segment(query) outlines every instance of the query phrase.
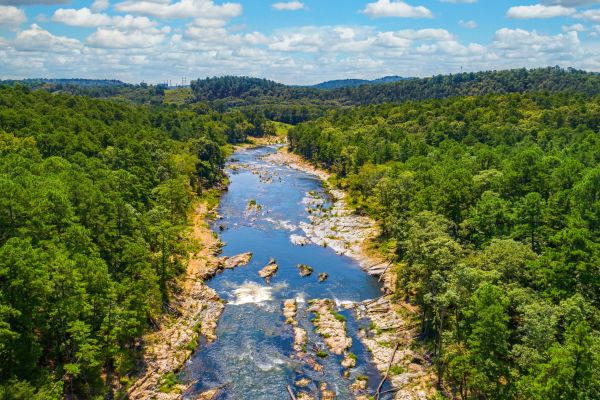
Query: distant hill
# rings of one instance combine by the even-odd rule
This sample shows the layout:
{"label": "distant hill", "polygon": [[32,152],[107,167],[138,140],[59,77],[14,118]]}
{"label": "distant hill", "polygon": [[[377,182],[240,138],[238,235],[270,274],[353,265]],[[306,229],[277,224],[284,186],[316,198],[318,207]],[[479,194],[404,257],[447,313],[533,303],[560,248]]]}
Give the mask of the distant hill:
{"label": "distant hill", "polygon": [[326,90],[343,88],[348,87],[355,87],[368,84],[380,84],[396,82],[414,78],[408,78],[397,76],[389,76],[373,80],[356,79],[352,79],[334,80],[324,82],[308,87],[319,89],[324,89]]}
{"label": "distant hill", "polygon": [[85,87],[121,87],[132,86],[119,80],[97,79],[62,78],[55,79],[37,78],[32,79],[14,80],[0,80],[0,84],[14,84],[18,83],[32,87],[38,87],[46,85],[57,85]]}

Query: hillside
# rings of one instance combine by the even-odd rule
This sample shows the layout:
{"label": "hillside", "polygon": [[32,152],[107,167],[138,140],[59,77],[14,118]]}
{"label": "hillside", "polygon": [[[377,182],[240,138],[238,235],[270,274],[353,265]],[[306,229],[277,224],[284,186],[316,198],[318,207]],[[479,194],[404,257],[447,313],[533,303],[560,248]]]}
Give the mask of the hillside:
{"label": "hillside", "polygon": [[[337,110],[316,121],[301,124],[288,132],[291,150],[336,174],[335,183],[350,192],[354,208],[379,220],[382,230],[378,248],[397,257],[397,302],[418,305],[421,343],[428,349],[447,394],[466,399],[550,399],[599,398],[600,389],[600,96],[588,97],[581,94],[528,94],[510,93],[359,107]],[[595,83],[596,77],[588,74],[585,81]],[[507,84],[504,88],[521,89],[520,83],[516,86]],[[568,79],[561,88],[577,83]]]}
{"label": "hillside", "polygon": [[368,84],[380,84],[391,83],[404,80],[411,79],[398,76],[388,76],[381,78],[372,80],[356,79],[350,79],[334,80],[323,82],[315,85],[307,86],[312,88],[321,89],[337,89],[347,87],[355,87]]}

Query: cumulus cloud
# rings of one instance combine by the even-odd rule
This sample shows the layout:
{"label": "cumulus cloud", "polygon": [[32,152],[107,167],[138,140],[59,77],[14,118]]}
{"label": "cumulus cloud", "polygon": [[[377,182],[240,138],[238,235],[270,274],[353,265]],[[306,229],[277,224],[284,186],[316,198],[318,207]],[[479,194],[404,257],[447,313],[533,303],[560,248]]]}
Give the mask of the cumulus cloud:
{"label": "cumulus cloud", "polygon": [[36,24],[32,24],[29,29],[18,32],[12,44],[17,50],[27,52],[34,52],[36,51],[61,53],[81,49],[81,44],[78,40],[62,36],[56,36],[45,30]]}
{"label": "cumulus cloud", "polygon": [[569,16],[575,14],[576,10],[572,8],[565,7],[560,5],[556,5],[548,6],[539,4],[528,6],[517,6],[509,8],[507,15],[509,18],[522,19],[547,18],[551,18],[565,16]]}
{"label": "cumulus cloud", "polygon": [[583,19],[593,22],[600,22],[600,9],[591,9],[582,12],[575,15],[576,18]]}
{"label": "cumulus cloud", "polygon": [[11,6],[0,6],[0,26],[4,26],[15,27],[20,25],[26,21],[26,17],[23,11],[15,7]]}
{"label": "cumulus cloud", "polygon": [[94,12],[99,12],[108,9],[110,4],[108,0],[95,0],[92,5],[92,7],[91,7]]}
{"label": "cumulus cloud", "polygon": [[71,26],[86,27],[92,27],[105,26],[110,24],[112,20],[108,15],[104,14],[93,13],[90,9],[84,7],[81,9],[57,9],[52,17],[52,21]]}
{"label": "cumulus cloud", "polygon": [[583,52],[577,32],[573,31],[555,35],[546,35],[540,34],[535,31],[530,31],[519,29],[502,28],[496,32],[494,39],[494,47],[503,51],[503,57],[518,59],[537,59],[537,63],[565,61],[569,60],[574,56]]}
{"label": "cumulus cloud", "polygon": [[305,4],[299,1],[291,1],[287,2],[279,2],[272,4],[272,9],[283,11],[283,10],[288,11],[294,11],[304,9],[306,8]]}
{"label": "cumulus cloud", "polygon": [[173,2],[169,0],[156,0],[152,1],[146,0],[127,0],[117,4],[113,7],[116,11],[136,14],[148,15],[163,19],[184,19],[196,17],[196,18],[215,19],[230,19],[238,16],[242,14],[242,6],[238,3],[226,3],[219,5],[215,4],[213,0],[184,0]]}
{"label": "cumulus cloud", "polygon": [[121,49],[150,48],[158,45],[162,43],[165,37],[164,33],[160,32],[152,33],[146,33],[141,31],[125,32],[111,28],[98,28],[94,33],[87,38],[86,44],[92,47],[111,49]]}
{"label": "cumulus cloud", "polygon": [[395,0],[378,0],[375,2],[367,4],[366,8],[361,12],[374,18],[385,17],[421,18],[432,18],[433,16],[431,11],[425,7],[421,6],[411,6],[403,1]]}

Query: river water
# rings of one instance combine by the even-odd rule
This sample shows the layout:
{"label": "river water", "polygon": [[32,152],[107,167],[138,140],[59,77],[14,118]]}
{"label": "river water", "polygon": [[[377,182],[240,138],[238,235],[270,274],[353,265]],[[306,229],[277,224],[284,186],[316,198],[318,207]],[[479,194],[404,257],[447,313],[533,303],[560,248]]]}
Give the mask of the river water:
{"label": "river water", "polygon": [[[352,352],[358,356],[357,367],[350,370],[350,378],[344,378],[340,362],[343,357],[334,355],[318,360],[324,364],[323,372],[316,372],[293,356],[293,333],[290,325],[286,325],[282,313],[282,304],[285,299],[298,299],[298,323],[308,331],[308,349],[326,349],[322,339],[315,332],[310,320],[312,314],[305,311],[308,299],[323,298],[333,299],[339,304],[375,298],[381,295],[379,283],[360,269],[358,263],[329,249],[311,244],[299,247],[289,240],[292,234],[301,235],[300,222],[309,222],[307,207],[314,206],[315,198],[321,198],[325,208],[330,204],[321,182],[316,177],[286,166],[272,164],[262,158],[278,149],[273,146],[237,151],[228,165],[230,180],[229,190],[223,194],[218,212],[222,216],[213,226],[225,244],[222,255],[231,256],[251,251],[254,255],[249,265],[226,271],[207,282],[227,303],[217,330],[218,340],[209,344],[201,343],[199,351],[192,356],[181,375],[183,381],[192,385],[184,397],[193,400],[200,392],[217,387],[224,387],[218,399],[276,400],[289,398],[286,387],[290,385],[295,391],[294,382],[300,378],[309,377],[314,383],[302,390],[318,394],[317,384],[326,381],[330,389],[337,392],[337,399],[354,399],[349,387],[357,375],[369,376],[369,392],[373,393],[381,377],[369,360],[369,353],[357,338],[359,328],[368,322],[355,320],[354,313],[341,307],[339,312],[347,318],[347,330],[353,341]],[[278,262],[279,270],[268,285],[257,273],[273,258]],[[314,273],[309,277],[301,277],[296,266],[301,263],[314,267]],[[329,273],[329,279],[321,283],[316,275],[321,272]]]}

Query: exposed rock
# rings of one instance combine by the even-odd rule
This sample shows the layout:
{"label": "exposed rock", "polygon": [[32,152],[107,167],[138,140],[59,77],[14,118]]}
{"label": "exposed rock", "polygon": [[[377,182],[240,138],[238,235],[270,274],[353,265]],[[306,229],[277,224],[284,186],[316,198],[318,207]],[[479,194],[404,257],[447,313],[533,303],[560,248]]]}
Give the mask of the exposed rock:
{"label": "exposed rock", "polygon": [[297,352],[304,352],[307,342],[307,333],[304,329],[297,326],[294,326],[294,350]]}
{"label": "exposed rock", "polygon": [[321,396],[321,400],[334,400],[337,394],[333,391],[328,389],[328,386],[326,382],[321,382],[320,387]]}
{"label": "exposed rock", "polygon": [[284,301],[283,312],[283,314],[286,319],[286,324],[295,325],[297,325],[297,322],[295,318],[296,317],[297,307],[296,300],[292,299],[288,299]]}
{"label": "exposed rock", "polygon": [[221,389],[212,389],[207,391],[200,393],[196,399],[197,400],[212,400],[216,399],[216,398],[220,392]]}
{"label": "exposed rock", "polygon": [[340,355],[344,353],[346,349],[350,348],[352,344],[352,339],[346,335],[346,326],[344,317],[336,313],[333,309],[333,301],[326,299],[321,300],[314,300],[310,302],[311,306],[307,309],[317,315],[313,320],[313,324],[317,327],[317,331],[323,338],[330,351],[335,354]]}
{"label": "exposed rock", "polygon": [[232,269],[240,266],[244,266],[248,264],[252,258],[253,253],[250,252],[230,257],[224,257],[220,258],[222,265],[224,269]]}
{"label": "exposed rock", "polygon": [[364,379],[358,379],[358,378],[350,385],[350,389],[355,393],[360,392],[366,390],[368,381]]}
{"label": "exposed rock", "polygon": [[318,278],[319,278],[319,282],[323,282],[327,280],[329,276],[327,273],[319,273]]}
{"label": "exposed rock", "polygon": [[259,271],[259,276],[264,279],[268,282],[272,276],[276,273],[278,269],[278,265],[277,265],[275,260],[271,259],[269,263],[269,264]]}
{"label": "exposed rock", "polygon": [[295,386],[303,388],[308,386],[311,382],[311,380],[307,378],[301,378],[295,382]]}
{"label": "exposed rock", "polygon": [[295,245],[304,246],[310,243],[310,239],[307,238],[303,236],[295,234],[291,234],[293,235],[290,235],[290,241]]}
{"label": "exposed rock", "polygon": [[350,368],[354,368],[356,365],[356,356],[350,354],[346,354],[344,358],[341,363],[342,367],[349,369]]}
{"label": "exposed rock", "polygon": [[299,270],[300,276],[304,277],[309,276],[313,273],[313,268],[307,265],[303,264],[298,264],[297,267]]}
{"label": "exposed rock", "polygon": [[359,338],[372,354],[372,361],[380,372],[385,373],[394,351],[393,343],[399,342],[400,346],[395,354],[391,365],[397,373],[389,375],[389,382],[394,388],[399,389],[394,396],[394,400],[413,400],[429,398],[435,386],[433,374],[429,367],[429,363],[418,353],[411,349],[411,344],[416,333],[415,328],[407,324],[406,314],[415,312],[412,310],[406,310],[400,305],[391,302],[390,297],[386,296],[374,301],[367,301],[359,304],[357,311],[358,318],[366,318],[371,321],[372,328],[368,332],[364,329],[359,332]]}
{"label": "exposed rock", "polygon": [[297,400],[315,400],[315,398],[311,395],[305,392],[301,392],[297,394]]}
{"label": "exposed rock", "polygon": [[144,371],[127,391],[127,398],[134,400],[151,399],[166,400],[183,398],[176,389],[173,393],[161,393],[159,388],[162,377],[171,372],[180,370],[191,355],[201,334],[209,341],[216,339],[216,326],[225,306],[217,293],[203,282],[203,277],[212,276],[222,267],[220,262],[215,255],[219,248],[219,242],[214,236],[205,220],[208,210],[206,204],[198,202],[194,213],[191,239],[202,244],[197,252],[190,254],[187,271],[177,284],[180,290],[174,293],[170,307],[177,310],[177,317],[164,316],[160,322],[160,329],[144,336],[142,342],[144,351],[143,355]]}

